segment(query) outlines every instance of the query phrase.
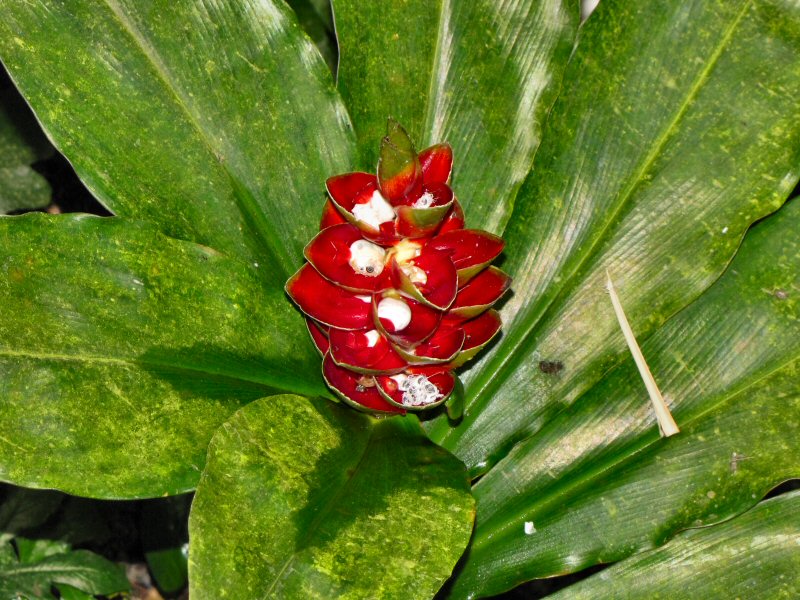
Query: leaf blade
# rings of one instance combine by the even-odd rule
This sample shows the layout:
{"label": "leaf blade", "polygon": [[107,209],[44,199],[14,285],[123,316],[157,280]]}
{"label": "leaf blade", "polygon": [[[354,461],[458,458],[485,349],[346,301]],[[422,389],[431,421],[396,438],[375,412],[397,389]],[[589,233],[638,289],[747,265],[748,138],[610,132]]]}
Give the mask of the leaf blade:
{"label": "leaf blade", "polygon": [[[489,594],[513,586],[524,578],[545,577],[627,557],[633,553],[660,545],[684,528],[716,523],[745,511],[776,484],[797,475],[800,389],[797,376],[800,360],[796,274],[800,264],[797,240],[790,235],[800,214],[800,203],[794,201],[753,228],[725,274],[695,302],[670,320],[642,346],[668,397],[682,434],[661,440],[635,366],[630,360],[615,369],[535,435],[520,443],[473,487],[480,509],[472,550],[455,589],[459,594],[476,587]],[[529,539],[521,533],[526,520],[536,523],[536,535]]]}
{"label": "leaf blade", "polygon": [[[208,467],[197,490],[190,519],[190,592],[200,598],[218,597],[223,588],[243,597],[278,596],[288,598],[328,597],[361,598],[380,596],[430,597],[448,576],[470,535],[473,507],[462,465],[447,453],[429,443],[411,419],[377,420],[323,401],[310,401],[294,396],[276,396],[252,404],[237,413],[215,437],[210,446]],[[391,560],[385,560],[385,547],[393,548]]]}
{"label": "leaf blade", "polygon": [[18,597],[19,593],[29,594],[33,597],[41,597],[42,589],[47,589],[54,584],[70,585],[82,591],[94,594],[110,594],[130,590],[130,585],[121,567],[94,553],[84,550],[78,550],[67,553],[49,556],[35,563],[29,564],[4,565],[0,570],[0,591],[8,597]]}
{"label": "leaf blade", "polygon": [[[274,285],[281,284],[302,260],[302,244],[312,236],[322,204],[325,177],[347,168],[351,151],[350,125],[345,112],[331,85],[330,74],[284,4],[251,0],[241,4],[113,0],[98,3],[85,1],[69,6],[44,0],[32,4],[20,1],[3,3],[0,50],[3,60],[58,148],[70,159],[80,177],[101,202],[120,215],[151,220],[173,237],[192,240],[273,267],[263,275]],[[292,102],[298,92],[304,95],[304,103]]]}
{"label": "leaf blade", "polygon": [[541,136],[541,126],[553,101],[576,34],[579,19],[577,3],[555,0],[533,3],[520,1],[500,3],[492,2],[417,1],[398,4],[334,0],[335,19],[340,48],[339,88],[352,113],[361,155],[361,168],[373,171],[387,117],[393,117],[404,125],[419,148],[448,140],[456,151],[452,186],[464,208],[468,223],[496,233],[504,229],[518,188],[529,169]]}
{"label": "leaf blade", "polygon": [[729,597],[768,598],[791,597],[800,584],[797,554],[798,537],[794,519],[800,505],[797,491],[764,501],[746,514],[714,527],[688,531],[658,550],[630,558],[553,596],[553,598],[585,598],[612,597],[622,594],[628,598],[651,598],[655,588],[666,597]]}
{"label": "leaf blade", "polygon": [[316,354],[306,338],[295,335],[304,323],[281,292],[265,290],[256,268],[198,245],[166,238],[152,225],[98,217],[30,215],[0,219],[0,239],[6,276],[0,280],[0,297],[6,313],[0,325],[0,386],[4,400],[0,416],[0,478],[31,487],[55,487],[81,495],[112,498],[154,496],[191,490],[198,479],[207,443],[215,429],[242,404],[284,388],[326,395]]}
{"label": "leaf blade", "polygon": [[[606,268],[625,277],[616,283],[638,339],[643,339],[710,285],[724,269],[749,224],[779,207],[798,179],[796,106],[778,100],[793,80],[786,73],[800,71],[795,47],[800,18],[795,7],[755,1],[712,5],[708,3],[629,4],[611,1],[597,11],[582,29],[582,39],[565,76],[564,89],[551,114],[543,146],[537,154],[532,173],[519,195],[506,235],[507,260],[503,267],[514,279],[515,293],[503,307],[504,338],[465,375],[467,398],[464,424],[454,430],[443,419],[428,427],[432,438],[458,454],[475,475],[485,471],[517,442],[536,431],[625,357],[624,344],[603,288]],[[761,79],[751,93],[756,113],[731,103],[755,72]],[[560,377],[548,377],[536,367],[541,360],[563,362],[566,367]],[[786,66],[785,72],[769,68],[773,58]],[[610,83],[606,74],[612,66],[616,74]]]}

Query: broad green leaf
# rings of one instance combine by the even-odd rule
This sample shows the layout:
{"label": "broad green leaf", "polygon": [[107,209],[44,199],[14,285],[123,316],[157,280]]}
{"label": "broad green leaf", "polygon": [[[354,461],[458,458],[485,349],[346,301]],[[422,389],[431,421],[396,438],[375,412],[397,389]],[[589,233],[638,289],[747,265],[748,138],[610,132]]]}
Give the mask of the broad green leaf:
{"label": "broad green leaf", "polygon": [[79,550],[67,553],[54,555],[34,563],[21,563],[0,566],[0,597],[7,598],[27,597],[36,598],[51,597],[49,591],[51,586],[57,584],[69,585],[89,594],[111,594],[130,590],[130,586],[121,567],[94,553],[84,550]]}
{"label": "broad green leaf", "polygon": [[540,139],[542,124],[559,88],[562,72],[573,45],[579,18],[579,2],[572,0],[511,1],[475,0],[464,2],[449,0],[412,0],[404,2],[385,2],[378,0],[333,0],[340,55],[337,83],[350,112],[358,138],[361,168],[372,172],[375,168],[379,143],[385,132],[387,117],[395,117],[409,132],[419,148],[448,140],[454,149],[455,160],[452,187],[464,207],[468,224],[495,232],[501,232],[510,214],[514,196],[529,168]]}
{"label": "broad green leaf", "polygon": [[51,154],[52,149],[36,123],[29,109],[13,87],[3,81],[4,75],[0,66],[0,214],[25,209],[35,209],[48,205],[51,199],[50,186],[42,176],[31,168],[32,163]]}
{"label": "broad green leaf", "polygon": [[0,334],[0,479],[32,487],[53,487],[79,495],[110,498],[156,496],[193,489],[202,470],[206,446],[216,428],[244,403],[281,389],[302,390],[309,394],[326,393],[319,371],[319,358],[303,336],[298,335],[302,321],[280,290],[265,290],[256,267],[201,246],[168,238],[149,225],[113,218],[33,215],[0,218],[0,304],[3,308]]}
{"label": "broad green leaf", "polygon": [[169,236],[194,241],[262,265],[261,275],[277,287],[302,263],[302,248],[315,232],[322,207],[325,177],[347,170],[351,162],[351,126],[326,68],[310,41],[302,34],[289,8],[276,0],[229,2],[181,0],[77,0],[67,3],[51,0],[11,0],[0,3],[0,56],[59,150],[71,161],[81,179],[102,203],[118,215],[154,221]]}
{"label": "broad green leaf", "polygon": [[681,433],[661,439],[645,390],[631,359],[616,369],[533,436],[519,444],[475,485],[478,519],[471,549],[454,589],[454,597],[495,593],[525,580],[576,571],[598,563],[614,561],[661,544],[683,528],[720,522],[747,509],[778,483],[800,475],[800,241],[796,235],[800,214],[800,202],[794,201],[752,229],[725,274],[695,302],[666,323],[641,346],[651,370],[669,403]]}
{"label": "broad green leaf", "polygon": [[[442,418],[429,427],[432,438],[463,459],[474,476],[486,470],[520,440],[532,434],[593,385],[609,369],[629,355],[605,289],[606,269],[610,271],[634,331],[641,341],[709,286],[725,267],[750,223],[779,207],[798,180],[800,156],[800,44],[800,6],[778,0],[633,2],[604,0],[584,26],[529,177],[518,196],[505,236],[507,242],[504,269],[514,277],[513,294],[503,308],[504,336],[482,360],[463,375],[467,392],[464,421],[456,428]],[[562,362],[563,370],[556,376],[542,371],[540,361]]]}
{"label": "broad green leaf", "polygon": [[470,537],[474,512],[463,465],[448,453],[427,440],[413,417],[378,420],[323,400],[309,400],[296,396],[276,396],[254,402],[237,412],[212,438],[207,465],[196,493],[190,518],[190,594],[193,599],[216,598],[430,598],[447,578]]}
{"label": "broad green leaf", "polygon": [[698,598],[744,598],[751,600],[796,599],[800,584],[800,539],[797,517],[800,512],[800,493],[793,492],[765,501],[744,515],[719,526],[688,531],[660,549],[628,559],[549,598],[574,600],[607,598],[688,600]]}

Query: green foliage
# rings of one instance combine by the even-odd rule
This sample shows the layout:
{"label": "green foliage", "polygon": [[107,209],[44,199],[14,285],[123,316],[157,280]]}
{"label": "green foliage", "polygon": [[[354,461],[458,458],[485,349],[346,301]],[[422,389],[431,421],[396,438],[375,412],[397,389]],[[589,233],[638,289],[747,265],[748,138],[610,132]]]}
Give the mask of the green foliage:
{"label": "green foliage", "polygon": [[332,73],[336,73],[338,60],[336,38],[334,30],[333,17],[331,6],[328,0],[286,0],[294,11],[301,26],[317,47]]}
{"label": "green foliage", "polygon": [[574,42],[578,20],[578,2],[558,0],[497,2],[493,0],[413,0],[402,2],[333,0],[340,54],[337,84],[353,121],[359,144],[360,168],[372,171],[388,115],[403,123],[419,149],[446,140],[456,149],[452,188],[464,207],[468,225],[500,234],[509,218],[517,189],[528,172],[541,136],[542,124],[558,90],[561,75]]}
{"label": "green foliage", "polygon": [[[466,376],[466,417],[457,429],[443,420],[431,428],[432,438],[457,454],[476,476],[505,455],[516,442],[530,435],[599,380],[607,370],[629,356],[605,290],[606,269],[610,271],[637,336],[644,339],[716,280],[735,252],[748,225],[779,207],[799,179],[800,131],[794,99],[800,92],[800,8],[771,6],[771,2],[632,3],[608,1],[602,6],[584,26],[530,175],[519,194],[505,236],[507,245],[504,269],[514,278],[514,295],[502,310],[505,337]],[[561,360],[566,367],[558,378],[549,376],[537,367],[540,360]],[[743,103],[743,81],[759,81]]]}
{"label": "green foliage", "polygon": [[51,586],[64,587],[66,595],[62,592],[61,598],[92,598],[86,594],[106,595],[129,590],[129,585],[121,567],[93,553],[83,550],[71,550],[66,543],[43,540],[33,541],[18,537],[13,540],[17,548],[16,555],[11,544],[12,536],[7,534],[0,537],[0,595],[4,598],[57,598],[50,593]]}
{"label": "green foliage", "polygon": [[[478,522],[469,553],[458,578],[454,595],[478,591],[490,594],[531,578],[549,576],[623,558],[635,551],[655,547],[685,528],[721,522],[751,507],[779,482],[797,476],[800,451],[800,337],[797,328],[800,312],[797,294],[785,295],[796,285],[800,264],[800,244],[794,234],[800,215],[800,202],[793,201],[776,215],[755,226],[724,275],[695,302],[673,318],[644,343],[642,349],[671,406],[682,433],[661,440],[632,361],[620,365],[539,432],[519,444],[473,487],[479,507]],[[525,535],[525,522],[533,523],[535,534]]]}
{"label": "green foliage", "polygon": [[70,159],[79,176],[98,199],[117,215],[152,220],[168,235],[201,243],[260,264],[265,284],[277,288],[301,262],[302,248],[314,232],[323,194],[322,182],[331,174],[346,170],[352,162],[349,122],[343,105],[331,87],[330,73],[282,2],[249,0],[235,3],[206,3],[197,11],[195,2],[162,0],[78,1],[67,5],[49,0],[33,3],[11,0],[0,8],[0,56],[58,149]]}
{"label": "green foliage", "polygon": [[188,557],[182,548],[170,548],[168,549],[151,551],[146,554],[147,563],[152,574],[160,589],[166,592],[173,593],[181,591],[186,585],[188,580]]}
{"label": "green foliage", "polygon": [[687,600],[695,598],[744,598],[755,600],[789,599],[796,597],[800,584],[800,554],[797,549],[800,540],[797,527],[797,516],[800,509],[800,493],[794,492],[764,502],[741,517],[716,527],[693,530],[682,534],[662,548],[623,561],[604,572],[553,596],[553,600],[562,599],[575,600],[622,597],[632,599],[654,599]]}
{"label": "green foliage", "polygon": [[6,442],[0,445],[0,472],[4,479],[35,487],[54,487],[80,495],[110,498],[134,498],[178,493],[195,487],[204,463],[207,443],[216,428],[244,403],[288,387],[311,394],[324,392],[320,377],[316,376],[318,359],[296,330],[296,316],[281,291],[264,289],[259,268],[196,244],[165,237],[153,225],[125,220],[69,215],[53,216],[34,214],[0,220],[0,244],[4,249],[5,278],[0,279],[0,302],[7,312],[0,322],[0,394],[3,398],[0,421]]}
{"label": "green foliage", "polygon": [[430,598],[448,577],[470,536],[475,508],[462,463],[426,439],[414,418],[377,420],[324,400],[309,401],[298,396],[275,396],[252,403],[235,414],[214,436],[209,449],[209,462],[197,489],[190,521],[190,593],[193,598],[217,599],[226,594],[236,598],[363,598],[372,597]]}
{"label": "green foliage", "polygon": [[[782,0],[632,2],[607,0],[579,31],[578,1],[334,1],[292,0],[296,15],[279,0],[228,3],[182,0],[8,0],[0,4],[0,56],[47,133],[113,218],[32,215],[0,219],[0,479],[100,498],[141,498],[198,489],[191,517],[191,597],[430,597],[443,584],[471,538],[473,503],[460,458],[473,478],[478,524],[445,594],[458,599],[501,592],[523,581],[619,560],[620,564],[574,588],[587,597],[640,594],[727,596],[746,547],[754,580],[777,596],[796,583],[773,574],[797,571],[786,528],[797,494],[753,507],[771,487],[800,473],[798,366],[798,200],[779,210],[800,176],[800,8]],[[327,176],[374,165],[388,115],[405,124],[418,147],[449,140],[455,151],[453,185],[471,225],[502,233],[507,243],[503,268],[514,276],[513,294],[503,306],[504,334],[464,376],[464,393],[421,431],[413,417],[376,420],[330,402],[301,318],[282,293],[285,280],[302,262],[302,248],[317,228]],[[97,556],[17,538],[15,551],[5,535],[0,561],[24,586],[41,585],[41,564],[57,570],[64,598],[103,592],[87,583],[108,567]],[[662,440],[602,285],[609,269],[636,335],[682,431]],[[21,204],[0,204],[0,212],[44,204],[32,162],[43,156],[7,110],[0,112],[0,174],[12,167]],[[152,547],[147,558],[169,588],[184,581],[179,548]],[[43,519],[56,508],[47,501],[32,509],[20,494],[0,506],[0,518]],[[322,56],[333,69],[332,32],[339,38],[337,89]],[[690,580],[706,567],[716,576],[701,584]],[[681,534],[682,529],[728,521],[718,527]]]}

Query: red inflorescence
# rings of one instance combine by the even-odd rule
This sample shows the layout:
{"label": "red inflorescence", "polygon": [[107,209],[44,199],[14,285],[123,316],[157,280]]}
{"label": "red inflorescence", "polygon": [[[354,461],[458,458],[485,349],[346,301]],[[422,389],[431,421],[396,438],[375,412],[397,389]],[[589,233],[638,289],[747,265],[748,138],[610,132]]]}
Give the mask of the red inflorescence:
{"label": "red inflorescence", "polygon": [[305,248],[306,263],[286,284],[287,293],[307,316],[309,333],[323,357],[323,374],[328,385],[343,399],[357,408],[377,413],[400,413],[434,408],[447,400],[457,386],[453,370],[475,356],[499,331],[501,324],[498,313],[490,308],[510,286],[510,277],[488,264],[502,252],[503,240],[485,231],[464,229],[464,214],[449,185],[453,154],[449,144],[437,144],[417,154],[407,133],[394,120],[389,122],[389,132],[382,142],[377,176],[358,172],[331,177],[326,183],[330,198],[324,208],[319,234]]}

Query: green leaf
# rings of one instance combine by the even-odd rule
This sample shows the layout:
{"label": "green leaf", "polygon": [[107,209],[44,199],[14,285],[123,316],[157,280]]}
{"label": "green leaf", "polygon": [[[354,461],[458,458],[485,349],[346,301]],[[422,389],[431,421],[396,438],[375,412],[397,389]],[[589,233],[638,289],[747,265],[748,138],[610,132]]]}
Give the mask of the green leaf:
{"label": "green leaf", "polygon": [[11,543],[14,537],[14,534],[2,533],[0,536],[0,568],[6,565],[12,564],[16,564],[17,558],[15,550]]}
{"label": "green leaf", "polygon": [[26,564],[38,562],[46,558],[54,555],[66,553],[70,551],[70,544],[62,541],[43,539],[31,539],[20,537],[15,537],[15,543],[20,563]]}
{"label": "green leaf", "polygon": [[800,511],[800,492],[793,492],[765,501],[746,514],[720,526],[688,531],[660,549],[628,559],[549,598],[574,600],[604,598],[650,599],[657,598],[681,599],[698,598],[745,598],[752,600],[796,597],[800,584],[800,537],[797,526],[797,516]]}
{"label": "green leaf", "polygon": [[4,85],[0,79],[0,214],[6,214],[13,211],[41,208],[49,204],[51,199],[51,190],[46,180],[29,166],[34,162],[52,154],[52,148],[42,133],[26,104],[11,85]]}
{"label": "green leaf", "polygon": [[[795,234],[800,217],[800,202],[792,201],[775,215],[753,227],[726,273],[700,298],[669,321],[642,345],[642,350],[682,432],[672,437],[661,439],[647,395],[632,360],[624,362],[535,435],[522,442],[473,487],[479,507],[474,541],[454,589],[454,597],[496,593],[525,580],[576,571],[598,563],[619,560],[637,551],[658,546],[684,528],[720,522],[753,506],[772,486],[800,474],[800,294],[797,275],[800,270],[800,242]],[[526,535],[526,522],[536,531]]]}
{"label": "green leaf", "polygon": [[510,213],[515,193],[529,169],[540,138],[541,126],[559,88],[561,75],[572,48],[579,18],[579,2],[571,0],[513,1],[475,0],[467,2],[448,0],[411,0],[404,2],[386,2],[379,0],[333,0],[340,55],[338,85],[354,123],[361,157],[360,168],[373,172],[387,117],[395,117],[409,132],[418,148],[448,140],[454,149],[453,188],[464,208],[468,224],[495,232],[501,232]]}
{"label": "green leaf", "polygon": [[209,447],[209,458],[194,500],[190,520],[190,596],[195,599],[228,597],[237,598],[430,598],[444,582],[469,539],[474,514],[472,500],[462,464],[426,439],[413,417],[378,420],[322,400],[308,400],[295,396],[274,396],[253,403],[236,413],[215,435]]}
{"label": "green leaf", "polygon": [[35,598],[48,597],[50,587],[55,584],[66,584],[91,594],[110,594],[129,590],[130,586],[121,567],[92,552],[81,550],[51,556],[32,564],[3,565],[0,569],[0,595],[4,598],[15,598],[19,595],[29,595]]}
{"label": "green leaf", "polygon": [[160,589],[168,593],[173,593],[181,591],[186,585],[188,577],[188,565],[187,556],[181,548],[171,548],[160,550],[152,551],[145,554],[148,566],[152,574]]}
{"label": "green leaf", "polygon": [[[605,289],[606,269],[610,271],[631,324],[640,341],[707,288],[724,269],[750,223],[779,207],[796,183],[800,161],[800,116],[796,99],[800,94],[800,7],[772,0],[637,2],[604,0],[582,29],[581,39],[564,77],[563,90],[554,107],[530,176],[519,195],[505,235],[507,259],[502,268],[514,278],[513,294],[503,308],[504,336],[465,376],[466,405],[463,423],[455,429],[443,418],[429,427],[430,436],[462,458],[473,476],[485,471],[522,439],[534,433],[599,380],[605,372],[629,356]],[[540,361],[560,362],[565,367],[557,376],[543,371]]]}
{"label": "green leaf", "polygon": [[301,26],[314,43],[327,64],[331,72],[335,74],[337,69],[338,55],[335,36],[331,6],[329,0],[286,0],[294,11]]}
{"label": "green leaf", "polygon": [[184,495],[147,503],[142,506],[139,525],[142,548],[150,571],[160,590],[168,594],[177,593],[185,588],[188,580],[188,521],[191,499],[191,495]]}
{"label": "green leaf", "polygon": [[263,265],[261,276],[278,288],[302,262],[302,248],[315,232],[323,203],[325,178],[348,169],[351,163],[351,126],[323,61],[298,26],[289,8],[277,0],[199,3],[188,0],[76,0],[72,2],[11,0],[0,4],[0,56],[53,141],[96,197],[118,215],[154,221],[169,236],[194,241]]}
{"label": "green leaf", "polygon": [[94,600],[94,596],[90,594],[87,594],[71,586],[62,584],[57,586],[61,600]]}
{"label": "green leaf", "polygon": [[150,225],[113,218],[34,215],[0,218],[0,303],[4,312],[0,331],[0,479],[28,486],[58,488],[77,495],[111,498],[158,496],[193,489],[202,470],[206,446],[216,428],[243,404],[283,388],[325,394],[317,355],[302,332],[302,320],[280,290],[265,290],[256,267],[222,255],[206,247],[167,238]]}

